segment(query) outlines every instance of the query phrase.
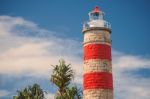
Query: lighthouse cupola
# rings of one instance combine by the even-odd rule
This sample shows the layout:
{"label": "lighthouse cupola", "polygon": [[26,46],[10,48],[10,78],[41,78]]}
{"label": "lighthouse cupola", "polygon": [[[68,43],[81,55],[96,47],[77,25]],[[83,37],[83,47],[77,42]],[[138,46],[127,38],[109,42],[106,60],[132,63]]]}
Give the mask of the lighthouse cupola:
{"label": "lighthouse cupola", "polygon": [[101,11],[100,10],[98,6],[97,6],[90,12],[89,13],[89,17],[90,21],[95,20],[103,20],[103,12]]}
{"label": "lighthouse cupola", "polygon": [[108,22],[104,20],[104,14],[97,5],[93,10],[89,12],[89,21],[84,23],[83,27],[83,31],[84,30],[88,29],[92,27],[99,27],[104,28],[110,30],[111,30],[111,26]]}

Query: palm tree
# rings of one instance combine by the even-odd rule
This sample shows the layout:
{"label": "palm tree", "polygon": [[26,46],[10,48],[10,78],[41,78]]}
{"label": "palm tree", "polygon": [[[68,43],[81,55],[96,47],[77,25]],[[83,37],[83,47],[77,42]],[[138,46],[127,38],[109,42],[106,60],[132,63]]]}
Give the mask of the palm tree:
{"label": "palm tree", "polygon": [[[53,70],[53,74],[51,76],[50,81],[55,84],[58,88],[58,91],[55,97],[57,98],[55,99],[81,99],[80,97],[82,96],[80,95],[78,90],[77,87],[75,87],[69,88],[70,83],[71,81],[74,77],[74,73],[73,69],[72,69],[70,64],[66,65],[64,60],[62,59],[60,60],[59,61],[59,65],[52,66],[54,67]],[[76,97],[78,98],[75,98]]]}
{"label": "palm tree", "polygon": [[73,87],[68,88],[70,87],[66,88],[66,97],[69,97],[66,99],[81,99],[82,97],[81,98],[81,93],[82,93],[80,89],[77,88],[77,86],[71,86]]}
{"label": "palm tree", "polygon": [[12,98],[15,99],[44,99],[44,91],[42,90],[38,84],[34,84],[33,86],[29,86],[20,91],[17,91],[18,94]]}

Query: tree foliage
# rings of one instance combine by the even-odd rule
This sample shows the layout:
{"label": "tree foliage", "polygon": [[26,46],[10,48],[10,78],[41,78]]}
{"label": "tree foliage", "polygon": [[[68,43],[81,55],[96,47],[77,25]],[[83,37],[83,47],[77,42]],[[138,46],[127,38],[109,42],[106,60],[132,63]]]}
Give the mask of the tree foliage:
{"label": "tree foliage", "polygon": [[58,91],[55,96],[56,99],[81,99],[81,91],[75,86],[69,87],[71,83],[71,81],[74,77],[74,73],[73,69],[72,69],[70,64],[66,65],[64,60],[62,59],[60,60],[59,61],[59,65],[52,66],[54,67],[53,70],[53,74],[51,76],[50,81],[55,84],[58,88]]}
{"label": "tree foliage", "polygon": [[[70,64],[66,65],[64,60],[62,59],[60,60],[59,61],[59,65],[57,65],[53,66],[53,70],[52,74],[50,78],[50,81],[58,87],[58,90],[55,95],[55,99],[81,99],[82,97],[82,93],[80,89],[78,89],[76,85],[71,84],[71,82],[74,77],[74,73],[73,69],[72,69]],[[17,95],[12,97],[14,98],[12,99],[44,99],[44,92],[40,87],[38,84],[34,84],[33,86],[29,86],[23,89],[24,90],[19,90],[17,91]]]}
{"label": "tree foliage", "polygon": [[17,95],[12,98],[15,99],[44,99],[44,92],[40,87],[38,84],[34,84],[33,86],[29,86],[23,89],[24,90],[19,90],[17,91]]}

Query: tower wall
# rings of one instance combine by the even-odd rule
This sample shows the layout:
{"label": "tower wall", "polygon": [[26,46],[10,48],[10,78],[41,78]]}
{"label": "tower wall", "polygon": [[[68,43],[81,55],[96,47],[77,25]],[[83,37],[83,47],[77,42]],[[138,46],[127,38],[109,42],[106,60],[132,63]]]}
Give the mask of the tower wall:
{"label": "tower wall", "polygon": [[83,31],[84,37],[83,45],[84,55],[84,64],[83,69],[84,67],[83,82],[83,95],[84,99],[113,99],[113,82],[112,75],[111,50],[111,43],[110,36],[111,30],[106,28],[99,27],[89,27],[88,29],[84,29]]}

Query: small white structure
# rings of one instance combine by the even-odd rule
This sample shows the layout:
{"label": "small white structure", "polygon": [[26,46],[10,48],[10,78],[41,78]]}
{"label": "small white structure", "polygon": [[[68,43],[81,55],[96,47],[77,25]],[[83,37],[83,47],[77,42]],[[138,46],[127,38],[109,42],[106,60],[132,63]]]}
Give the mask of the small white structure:
{"label": "small white structure", "polygon": [[83,28],[84,29],[88,29],[90,27],[103,27],[101,28],[105,27],[103,28],[109,28],[110,30],[111,26],[108,22],[104,20],[103,15],[104,13],[101,11],[100,11],[99,7],[96,7],[94,10],[89,13],[89,18],[90,20],[89,21],[84,23]]}

